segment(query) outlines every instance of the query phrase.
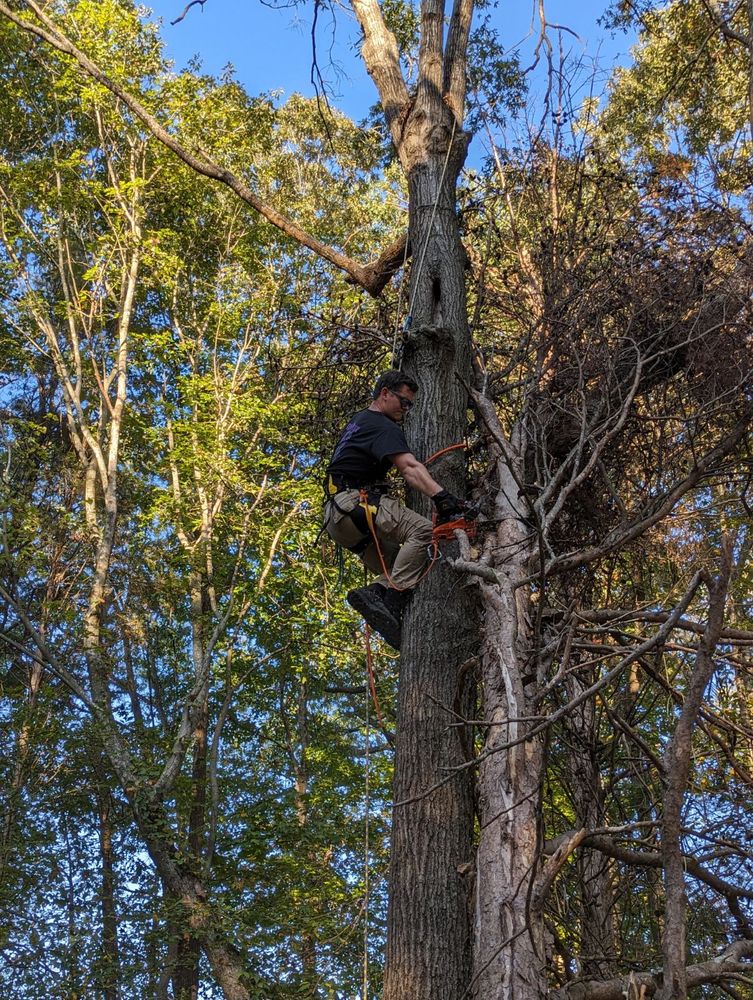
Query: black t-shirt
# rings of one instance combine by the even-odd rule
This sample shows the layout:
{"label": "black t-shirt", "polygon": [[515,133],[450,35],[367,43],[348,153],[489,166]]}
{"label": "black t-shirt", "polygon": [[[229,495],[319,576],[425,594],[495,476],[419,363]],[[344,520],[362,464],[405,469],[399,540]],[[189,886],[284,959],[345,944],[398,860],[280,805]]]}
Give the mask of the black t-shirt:
{"label": "black t-shirt", "polygon": [[356,413],[346,427],[333,453],[327,472],[354,485],[367,485],[383,479],[392,464],[388,456],[408,452],[409,448],[404,435],[398,424],[381,412],[367,409]]}

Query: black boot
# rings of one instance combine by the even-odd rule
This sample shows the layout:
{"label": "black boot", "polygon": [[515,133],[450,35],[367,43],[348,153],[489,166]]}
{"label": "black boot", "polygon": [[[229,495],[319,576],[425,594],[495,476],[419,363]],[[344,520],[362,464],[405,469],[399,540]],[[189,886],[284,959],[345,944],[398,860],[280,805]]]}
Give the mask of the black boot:
{"label": "black boot", "polygon": [[384,597],[384,602],[398,622],[402,623],[403,612],[412,593],[412,590],[399,590],[392,588],[387,589],[383,588],[385,590]]}
{"label": "black boot", "polygon": [[400,614],[395,614],[390,605],[389,591],[377,582],[368,586],[349,591],[346,596],[347,603],[361,614],[369,626],[381,636],[390,646],[399,651],[401,640],[401,629]]}

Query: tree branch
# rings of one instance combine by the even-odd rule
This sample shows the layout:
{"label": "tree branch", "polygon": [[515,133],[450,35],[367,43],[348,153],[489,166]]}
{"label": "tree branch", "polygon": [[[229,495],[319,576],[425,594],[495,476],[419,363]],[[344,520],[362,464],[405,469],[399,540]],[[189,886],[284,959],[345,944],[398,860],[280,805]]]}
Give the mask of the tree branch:
{"label": "tree branch", "polygon": [[387,28],[384,22],[378,0],[352,0],[352,6],[364,35],[361,53],[368,72],[377,88],[387,124],[398,152],[400,148],[403,112],[409,104],[410,98],[400,67],[399,53],[395,37]]}
{"label": "tree branch", "polygon": [[203,7],[206,0],[191,0],[185,7],[180,15],[169,23],[172,25],[176,25],[182,21],[186,16],[189,10],[196,5],[200,5],[203,12]]}
{"label": "tree branch", "polygon": [[[375,297],[379,296],[397,271],[401,269],[412,254],[407,232],[399,237],[384,249],[378,258],[363,267],[370,294]],[[348,276],[345,280],[353,284],[358,284],[352,277]]]}
{"label": "tree branch", "polygon": [[444,0],[421,0],[421,22],[419,52],[419,70],[416,97],[416,108],[427,115],[430,120],[441,120],[440,114],[442,103],[442,62],[444,15]]}
{"label": "tree branch", "polygon": [[445,100],[449,105],[459,125],[462,123],[466,96],[466,74],[468,42],[474,7],[474,0],[455,0],[451,17],[444,57],[443,85]]}
{"label": "tree branch", "polygon": [[[752,403],[747,403],[740,418],[725,437],[695,464],[689,473],[671,489],[667,491],[649,507],[637,512],[632,521],[620,525],[611,530],[598,545],[592,546],[554,558],[545,567],[545,576],[563,573],[598,559],[638,538],[654,525],[668,515],[678,501],[712,471],[719,460],[729,454],[749,432],[753,408]],[[538,575],[521,579],[520,586],[540,579]]]}
{"label": "tree branch", "polygon": [[[630,866],[661,869],[663,865],[662,855],[657,851],[636,850],[616,843],[610,837],[588,833],[583,840],[583,845]],[[753,900],[753,890],[736,886],[707,869],[692,855],[683,854],[683,867],[692,877],[713,889],[728,900],[733,897]]]}
{"label": "tree branch", "polygon": [[558,845],[541,870],[536,879],[532,899],[532,909],[538,912],[542,910],[548,893],[556,877],[567,861],[570,856],[588,837],[588,830],[584,828],[573,832]]}
{"label": "tree branch", "polygon": [[[670,612],[629,609],[594,609],[587,611],[577,611],[576,616],[579,621],[596,624],[617,625],[635,622],[661,623],[667,620]],[[744,643],[753,643],[753,631],[730,628],[722,628],[719,637],[733,644],[737,642]],[[681,630],[685,630],[698,634],[703,634],[708,627],[703,623],[686,618],[681,618],[677,623],[676,627]]]}
{"label": "tree branch", "polygon": [[385,285],[371,279],[365,267],[317,239],[263,201],[239,178],[204,155],[200,158],[191,153],[159,123],[157,119],[135,98],[116,83],[62,33],[33,0],[22,0],[42,22],[43,28],[20,17],[0,0],[0,13],[23,30],[40,38],[59,51],[72,57],[85,72],[104,86],[128,107],[153,135],[195,172],[224,184],[271,224],[288,236],[348,274],[353,281],[376,298]]}
{"label": "tree branch", "polygon": [[[733,943],[714,959],[687,967],[686,971],[688,987],[694,987],[724,979],[739,973],[750,972],[752,968],[751,963],[742,960],[753,955],[753,941],[741,940]],[[549,1000],[624,1000],[631,977],[623,977],[601,982],[575,982],[550,994]],[[661,971],[641,973],[632,973],[632,979],[638,988],[645,988],[645,997],[653,997],[660,987],[662,979]]]}

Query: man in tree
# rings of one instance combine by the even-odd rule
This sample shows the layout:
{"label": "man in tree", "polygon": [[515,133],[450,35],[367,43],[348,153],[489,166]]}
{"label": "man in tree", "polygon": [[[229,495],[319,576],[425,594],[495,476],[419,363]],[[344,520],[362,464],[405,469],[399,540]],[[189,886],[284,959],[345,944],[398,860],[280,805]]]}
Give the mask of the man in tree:
{"label": "man in tree", "polygon": [[418,385],[401,371],[389,370],[377,379],[370,407],[355,414],[342,433],[326,471],[325,527],[334,541],[358,555],[369,569],[380,575],[374,583],[348,592],[346,600],[395,650],[400,648],[402,614],[407,601],[423,573],[432,536],[432,524],[428,519],[405,507],[389,494],[390,484],[382,481],[393,464],[408,484],[433,500],[440,520],[448,520],[467,509],[467,503],[451,494],[432,478],[427,469],[410,451],[399,424],[412,406]]}

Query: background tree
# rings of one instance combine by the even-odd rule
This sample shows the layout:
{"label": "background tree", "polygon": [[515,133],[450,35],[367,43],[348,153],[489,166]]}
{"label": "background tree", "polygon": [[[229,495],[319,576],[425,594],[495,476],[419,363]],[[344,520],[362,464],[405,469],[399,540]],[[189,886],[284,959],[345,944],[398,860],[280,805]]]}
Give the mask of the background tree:
{"label": "background tree", "polygon": [[[312,620],[294,611],[309,585],[314,521],[309,512],[318,490],[307,474],[309,403],[300,391],[316,368],[309,318],[331,290],[321,269],[261,241],[234,204],[159,156],[94,86],[81,95],[58,64],[39,58],[39,76],[3,154],[4,349],[14,366],[8,373],[5,414],[4,633],[17,699],[6,730],[15,791],[6,804],[5,864],[21,876],[8,884],[6,968],[8,987],[33,990],[53,934],[60,955],[47,974],[61,991],[124,989],[189,997],[200,988],[200,941],[228,995],[286,995],[319,989],[334,975],[359,977],[362,906],[362,786],[364,737],[360,670],[343,617],[332,613],[334,640],[326,639],[333,574],[320,571],[324,592]],[[250,102],[235,84],[194,77],[165,87],[163,107],[206,135],[241,128],[259,143],[272,171],[288,169],[311,213],[342,212],[332,227],[363,228],[364,218],[343,213],[342,190],[372,170],[378,151],[362,139],[347,165],[316,155],[310,107],[302,101],[278,112],[269,101]],[[53,759],[68,760],[76,795],[56,800],[46,836],[67,861],[58,876],[50,859],[36,897],[24,890],[30,909],[12,915],[13,891],[40,870],[25,851],[25,836],[47,807],[33,785],[49,726],[35,717],[41,700],[63,707],[72,731],[55,736]],[[98,37],[101,26],[118,17],[131,73],[159,72],[153,37],[125,7],[77,9],[79,29]],[[78,888],[93,866],[101,872],[102,917],[93,927],[91,897]],[[23,932],[34,913],[50,915],[50,928],[30,950]],[[230,935],[256,956],[240,977]],[[377,753],[370,768],[375,810],[384,778]],[[227,775],[224,756],[260,765]],[[302,142],[308,143],[307,169],[293,169]],[[379,853],[379,818],[371,820],[373,851]],[[336,296],[344,312],[352,295],[345,285]],[[291,926],[289,914],[307,909],[311,917]],[[142,863],[148,849],[162,885]],[[290,946],[301,956],[301,971],[290,967]],[[313,849],[320,837],[333,846],[323,855]],[[272,158],[270,135],[277,129],[281,140]],[[318,191],[330,206],[308,207]],[[58,881],[65,876],[68,891],[57,902]],[[186,900],[202,911],[187,917]],[[121,48],[108,55],[122,66]]]}

